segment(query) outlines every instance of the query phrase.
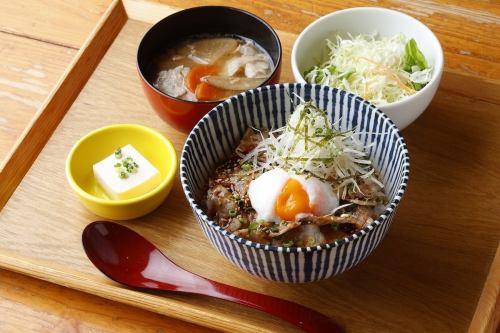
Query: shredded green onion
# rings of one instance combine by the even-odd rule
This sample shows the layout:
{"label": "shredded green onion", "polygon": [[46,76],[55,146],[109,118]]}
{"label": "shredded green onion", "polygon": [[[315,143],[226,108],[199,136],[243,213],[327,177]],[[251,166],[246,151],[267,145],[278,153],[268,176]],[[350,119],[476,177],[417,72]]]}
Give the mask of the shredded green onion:
{"label": "shredded green onion", "polygon": [[[346,198],[348,188],[360,189],[356,181],[358,177],[371,179],[382,187],[384,186],[375,177],[375,171],[367,153],[367,149],[357,137],[357,133],[353,130],[344,132],[337,129],[328,119],[326,112],[316,107],[310,101],[299,104],[285,126],[270,132],[267,138],[262,133],[262,139],[253,151],[243,157],[243,163],[253,162],[253,171],[266,171],[278,167],[296,174],[310,175],[322,180],[337,183],[337,189],[339,197]],[[263,154],[266,158],[262,159]]]}

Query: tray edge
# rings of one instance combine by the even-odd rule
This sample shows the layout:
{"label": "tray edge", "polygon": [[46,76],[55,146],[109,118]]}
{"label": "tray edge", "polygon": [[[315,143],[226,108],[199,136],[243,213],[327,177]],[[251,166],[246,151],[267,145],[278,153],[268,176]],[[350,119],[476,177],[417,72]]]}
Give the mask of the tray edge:
{"label": "tray edge", "polygon": [[[71,106],[124,25],[129,18],[150,23],[154,23],[157,16],[170,14],[178,10],[168,5],[129,0],[114,0],[103,15],[89,36],[63,74],[41,107],[37,112],[0,166],[0,210],[3,208],[22,180],[62,119]],[[477,303],[469,328],[468,332],[495,333],[500,317],[500,290],[499,286],[500,274],[500,246],[498,246],[496,254],[491,263],[480,298]],[[2,268],[6,269],[102,297],[103,296],[80,287],[75,283],[70,283],[54,278],[48,278],[42,275],[36,267],[27,267],[21,268],[15,265],[9,265],[8,261],[0,260]],[[118,296],[105,298],[135,306],[137,305]],[[204,326],[221,329],[220,326],[198,323]],[[155,309],[148,310],[167,315]],[[141,10],[141,6],[146,9],[144,14]],[[174,318],[185,319],[174,315]]]}
{"label": "tray edge", "polygon": [[59,80],[14,145],[0,166],[0,210],[3,208],[20,183],[24,176],[28,171],[60,122],[75,100],[125,23],[128,19],[123,4],[120,0],[114,0],[104,13]]}
{"label": "tray edge", "polygon": [[[235,323],[228,319],[216,318],[212,316],[206,316],[206,313],[199,309],[189,316],[185,316],[187,312],[194,309],[183,309],[183,304],[176,301],[170,301],[171,305],[167,307],[161,305],[157,305],[154,301],[146,301],[139,304],[134,296],[125,294],[131,292],[142,292],[119,285],[110,281],[109,284],[101,285],[97,285],[86,279],[86,273],[81,272],[69,274],[69,279],[59,277],[56,269],[43,266],[43,260],[39,260],[35,262],[27,260],[23,257],[7,251],[0,251],[0,268],[66,287],[72,289],[131,306],[200,326],[225,332],[229,332],[254,333],[257,329],[259,333],[271,333],[276,332],[265,327],[259,327],[253,324]],[[102,278],[108,280],[103,274]]]}
{"label": "tray edge", "polygon": [[481,295],[476,305],[475,312],[468,330],[469,333],[493,333],[497,332],[500,318],[500,245],[497,246],[496,254],[491,263]]}

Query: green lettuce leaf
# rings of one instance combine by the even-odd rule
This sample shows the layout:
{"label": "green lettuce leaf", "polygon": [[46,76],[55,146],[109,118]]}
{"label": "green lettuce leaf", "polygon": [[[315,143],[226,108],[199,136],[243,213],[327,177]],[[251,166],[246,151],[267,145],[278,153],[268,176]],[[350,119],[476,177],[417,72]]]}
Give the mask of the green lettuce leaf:
{"label": "green lettuce leaf", "polygon": [[416,41],[412,38],[406,43],[405,48],[404,61],[404,65],[403,69],[407,72],[412,73],[411,67],[416,65],[422,70],[427,68],[428,64],[424,56],[418,47]]}

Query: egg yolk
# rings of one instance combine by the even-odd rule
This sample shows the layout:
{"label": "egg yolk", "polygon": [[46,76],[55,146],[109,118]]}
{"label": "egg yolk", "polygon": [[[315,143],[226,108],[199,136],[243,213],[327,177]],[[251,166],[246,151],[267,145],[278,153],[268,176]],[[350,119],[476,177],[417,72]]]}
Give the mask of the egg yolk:
{"label": "egg yolk", "polygon": [[278,216],[282,219],[286,221],[294,221],[297,214],[302,213],[311,213],[311,208],[309,204],[309,198],[306,191],[303,188],[299,181],[293,179],[289,179],[282,190],[276,201],[276,212]]}

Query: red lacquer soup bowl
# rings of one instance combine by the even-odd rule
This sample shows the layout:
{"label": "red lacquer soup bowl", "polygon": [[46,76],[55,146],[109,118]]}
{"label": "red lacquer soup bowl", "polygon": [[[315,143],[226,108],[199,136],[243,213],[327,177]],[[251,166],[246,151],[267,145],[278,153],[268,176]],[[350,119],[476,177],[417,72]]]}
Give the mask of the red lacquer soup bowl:
{"label": "red lacquer soup bowl", "polygon": [[150,28],[141,40],[137,54],[137,66],[139,74],[146,96],[156,112],[162,119],[177,130],[188,133],[201,118],[222,101],[187,101],[169,95],[156,88],[153,84],[153,80],[156,74],[154,64],[155,59],[170,46],[188,38],[199,35],[233,36],[251,39],[267,51],[273,63],[273,70],[270,76],[261,86],[279,82],[282,53],[281,43],[276,33],[269,24],[251,13],[235,8],[220,6],[204,6],[182,10],[163,19]]}

